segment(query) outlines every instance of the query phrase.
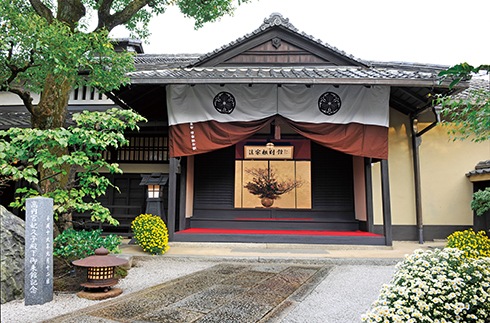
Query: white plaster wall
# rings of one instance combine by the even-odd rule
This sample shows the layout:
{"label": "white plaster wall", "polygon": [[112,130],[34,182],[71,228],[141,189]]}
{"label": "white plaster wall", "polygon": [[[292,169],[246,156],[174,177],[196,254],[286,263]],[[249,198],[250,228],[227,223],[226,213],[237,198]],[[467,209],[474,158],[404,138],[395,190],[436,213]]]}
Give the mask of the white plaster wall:
{"label": "white plaster wall", "polygon": [[[424,224],[429,225],[439,224],[452,225],[473,225],[473,212],[470,207],[473,190],[473,185],[465,174],[472,170],[479,161],[490,159],[490,141],[475,143],[469,140],[461,141],[452,141],[447,134],[447,129],[441,126],[437,126],[422,136],[422,144],[420,148],[421,181],[422,185],[422,204],[424,220]],[[425,125],[419,125],[421,129]]]}
{"label": "white plaster wall", "polygon": [[[464,175],[473,169],[479,161],[490,159],[490,141],[482,143],[474,143],[469,140],[452,142],[447,134],[447,129],[439,125],[422,135],[422,143],[419,149],[420,155],[422,202],[423,225],[473,225],[473,211],[469,208],[473,190],[471,181]],[[413,165],[409,124],[408,117],[391,108],[390,113],[389,148],[389,166],[392,225],[416,225]],[[373,186],[374,222],[377,226],[382,224],[382,208],[380,170],[380,166],[377,162],[373,167]],[[419,123],[419,131],[425,128],[430,123]]]}

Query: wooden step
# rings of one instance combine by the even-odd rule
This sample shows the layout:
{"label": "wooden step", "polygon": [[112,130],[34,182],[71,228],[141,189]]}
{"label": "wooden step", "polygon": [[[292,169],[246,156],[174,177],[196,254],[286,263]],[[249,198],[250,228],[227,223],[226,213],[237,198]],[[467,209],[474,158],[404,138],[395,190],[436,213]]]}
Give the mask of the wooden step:
{"label": "wooden step", "polygon": [[355,220],[330,220],[326,219],[322,220],[310,219],[303,219],[295,218],[291,219],[279,218],[244,218],[225,219],[199,218],[190,218],[190,228],[226,229],[253,229],[276,230],[318,230],[341,231],[355,231],[359,229],[359,223]]}
{"label": "wooden step", "polygon": [[310,234],[306,231],[299,231],[296,233],[289,231],[284,234],[261,234],[260,231],[267,232],[264,230],[257,230],[253,233],[248,234],[232,233],[221,233],[220,230],[209,230],[209,234],[204,229],[197,233],[190,233],[185,230],[174,234],[174,241],[185,242],[229,242],[264,243],[293,243],[316,244],[329,244],[374,245],[385,245],[385,239],[383,236],[370,234],[360,235],[359,232],[347,232],[341,235],[327,235]]}

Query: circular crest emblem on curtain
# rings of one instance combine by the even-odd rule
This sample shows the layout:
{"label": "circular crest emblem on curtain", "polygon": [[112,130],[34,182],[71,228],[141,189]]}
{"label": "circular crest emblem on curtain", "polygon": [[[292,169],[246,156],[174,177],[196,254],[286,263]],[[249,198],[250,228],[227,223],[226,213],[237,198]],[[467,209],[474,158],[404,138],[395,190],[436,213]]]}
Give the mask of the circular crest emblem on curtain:
{"label": "circular crest emblem on curtain", "polygon": [[213,104],[215,108],[219,113],[226,114],[231,114],[236,106],[236,102],[234,97],[231,93],[227,92],[220,92],[215,96],[213,100]]}
{"label": "circular crest emblem on curtain", "polygon": [[319,109],[323,114],[328,115],[333,115],[339,111],[341,106],[341,100],[339,96],[335,93],[331,92],[324,92],[320,97],[318,101],[318,105]]}

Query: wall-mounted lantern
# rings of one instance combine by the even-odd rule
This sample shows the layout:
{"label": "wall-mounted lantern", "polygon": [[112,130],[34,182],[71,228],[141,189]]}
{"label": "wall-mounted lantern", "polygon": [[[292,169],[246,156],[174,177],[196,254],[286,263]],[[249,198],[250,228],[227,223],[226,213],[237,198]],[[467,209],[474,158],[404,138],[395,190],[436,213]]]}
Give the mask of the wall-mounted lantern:
{"label": "wall-mounted lantern", "polygon": [[150,174],[141,174],[142,179],[139,185],[143,185],[147,186],[147,198],[146,209],[145,213],[148,214],[159,215],[165,222],[166,216],[163,207],[163,187],[167,184],[168,180],[168,174],[154,173]]}
{"label": "wall-mounted lantern", "polygon": [[[80,285],[86,289],[77,295],[81,297],[93,299],[102,299],[116,296],[122,293],[122,290],[118,289],[113,289],[111,293],[107,293],[111,290],[111,286],[118,284],[118,280],[114,278],[115,267],[128,263],[128,260],[123,259],[110,255],[108,249],[101,247],[95,250],[95,255],[80,260],[72,261],[73,265],[83,267],[87,267],[87,282]],[[92,293],[97,293],[98,295],[94,297]],[[106,292],[108,296],[100,295]]]}

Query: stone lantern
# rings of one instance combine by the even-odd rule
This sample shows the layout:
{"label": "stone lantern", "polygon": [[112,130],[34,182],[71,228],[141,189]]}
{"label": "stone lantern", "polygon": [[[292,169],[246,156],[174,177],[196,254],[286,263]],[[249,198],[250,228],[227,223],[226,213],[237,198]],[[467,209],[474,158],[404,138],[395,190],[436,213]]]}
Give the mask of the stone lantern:
{"label": "stone lantern", "polygon": [[115,267],[128,263],[128,260],[123,259],[110,255],[108,249],[101,247],[95,250],[95,255],[80,260],[72,261],[73,265],[83,267],[87,267],[87,282],[82,284],[85,290],[78,293],[79,297],[97,300],[118,296],[122,293],[122,289],[110,287],[117,284],[118,280],[114,278],[115,271]]}
{"label": "stone lantern", "polygon": [[145,213],[160,216],[166,222],[166,215],[164,210],[162,206],[163,202],[163,188],[166,184],[168,180],[168,175],[159,173],[153,173],[149,175],[147,174],[142,174],[142,179],[139,185],[147,185],[147,198],[146,209]]}

